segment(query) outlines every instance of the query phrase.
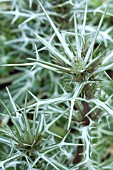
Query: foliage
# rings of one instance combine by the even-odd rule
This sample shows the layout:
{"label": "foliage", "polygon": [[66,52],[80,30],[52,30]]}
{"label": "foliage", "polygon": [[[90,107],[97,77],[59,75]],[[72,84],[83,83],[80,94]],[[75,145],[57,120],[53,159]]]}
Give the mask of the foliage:
{"label": "foliage", "polygon": [[[2,21],[1,26],[2,30],[0,38],[1,49],[0,60],[1,58],[0,77],[1,100],[0,109],[1,122],[0,125],[0,168],[3,170],[19,170],[24,169],[33,170],[37,169],[44,170],[49,170],[53,169],[60,170],[91,170],[112,169],[113,165],[112,161],[113,155],[112,133],[113,101],[112,88],[113,80],[112,71],[113,63],[112,38],[113,34],[111,22],[113,14],[111,10],[113,3],[106,1],[99,1],[73,0],[69,1],[59,0],[54,1],[48,0],[49,1],[22,0],[18,1],[8,0],[1,0],[0,3]],[[8,23],[9,27],[5,29]]]}

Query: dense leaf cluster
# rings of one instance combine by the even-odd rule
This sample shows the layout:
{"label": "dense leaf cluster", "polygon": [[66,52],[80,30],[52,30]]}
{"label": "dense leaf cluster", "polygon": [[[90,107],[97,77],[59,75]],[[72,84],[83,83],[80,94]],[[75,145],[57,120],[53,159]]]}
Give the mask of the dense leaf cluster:
{"label": "dense leaf cluster", "polygon": [[113,82],[113,74],[112,70],[113,66],[113,56],[112,45],[113,41],[112,20],[113,14],[112,12],[113,2],[106,1],[82,0],[58,0],[54,1],[50,0],[46,1],[42,0],[38,1],[34,0],[0,0],[0,25],[1,29],[0,42],[0,102],[0,169],[3,170],[64,170],[100,170],[104,169],[109,170],[113,168],[113,132],[113,92],[112,88]]}

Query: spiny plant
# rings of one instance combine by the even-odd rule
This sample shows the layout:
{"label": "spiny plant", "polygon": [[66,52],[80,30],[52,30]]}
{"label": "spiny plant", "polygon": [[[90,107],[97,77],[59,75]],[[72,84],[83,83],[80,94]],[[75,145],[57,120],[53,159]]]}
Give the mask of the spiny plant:
{"label": "spiny plant", "polygon": [[[32,57],[33,59],[36,55],[32,52],[36,49],[34,44],[36,44],[38,51],[39,49],[42,51],[40,55],[45,56],[46,51],[41,50],[40,48],[42,45],[38,39],[34,36],[34,32],[41,36],[45,37],[46,40],[50,39],[53,43],[52,37],[53,30],[49,25],[49,23],[38,3],[38,1],[31,0],[27,1],[22,1],[2,0],[0,3],[1,11],[0,11],[2,19],[5,21],[3,25],[3,31],[7,24],[10,26],[7,30],[5,29],[6,34],[2,37],[6,40],[1,43],[5,43],[1,47],[5,54],[1,54],[1,60],[5,64],[12,63],[25,63],[27,57]],[[43,74],[43,69],[39,69],[31,70],[28,75],[28,68],[30,67],[21,69],[17,67],[8,68],[4,66],[1,71],[0,78],[1,78],[0,85],[2,88],[3,93],[0,93],[1,97],[6,104],[9,101],[5,101],[5,97],[7,94],[4,89],[5,85],[9,87],[11,92],[14,97],[14,100],[19,104],[23,102],[25,95],[24,91],[28,89],[32,91],[35,94],[42,86],[46,84],[45,77],[49,77],[54,77],[52,72],[47,73],[47,75],[43,76],[37,76]],[[77,17],[81,23],[82,14],[84,10],[83,9],[84,5],[86,1],[65,1],[67,2],[61,1],[54,1],[56,2],[50,1],[46,2],[41,0],[41,2],[46,10],[54,21],[57,26],[61,22],[60,30],[65,27],[66,31],[64,30],[62,34],[66,35],[64,34],[69,34],[71,43],[74,43],[73,36],[71,36],[72,32],[67,32],[70,30],[69,27],[72,29],[73,21],[73,12],[76,11]],[[99,32],[98,40],[99,42],[104,41],[106,45],[110,40],[112,43],[112,38],[108,34],[110,30],[108,30]],[[92,30],[93,34],[95,30],[94,25],[88,27],[86,24],[86,31]],[[70,24],[65,25],[68,18],[70,20]],[[67,14],[64,13],[65,9],[69,10]],[[79,24],[78,28],[81,29],[81,24]],[[46,57],[47,61],[51,57]],[[35,80],[40,79],[38,82]],[[6,38],[8,34],[9,38]],[[5,76],[5,75],[7,75],[7,80]],[[55,83],[55,80],[51,82]],[[48,92],[47,88],[44,87]],[[47,93],[46,92],[45,98]],[[57,3],[60,2],[60,4]],[[13,36],[13,38],[10,37]],[[63,25],[64,21],[64,26]],[[58,42],[57,45],[58,47]]]}
{"label": "spiny plant", "polygon": [[[76,16],[74,16],[75,20],[75,37],[76,45],[75,50],[69,40],[66,41],[70,43],[67,46],[67,44],[50,18],[42,6],[45,13],[61,44],[60,45],[63,49],[63,51],[58,52],[58,50],[38,35],[36,33],[36,36],[49,50],[52,54],[53,63],[49,63],[45,61],[39,60],[35,60],[36,64],[52,70],[59,73],[59,72],[63,74],[63,78],[62,78],[64,83],[62,87],[65,92],[71,93],[70,106],[70,111],[68,124],[67,129],[70,129],[73,119],[74,115],[73,111],[75,110],[74,107],[78,110],[80,115],[82,115],[79,121],[82,122],[81,131],[81,138],[79,142],[83,142],[86,146],[82,148],[83,150],[83,161],[76,166],[80,166],[84,164],[90,169],[96,166],[95,160],[91,160],[91,156],[94,154],[92,150],[90,154],[91,146],[93,144],[92,139],[95,138],[90,136],[91,130],[95,127],[95,123],[98,122],[98,116],[102,114],[100,110],[104,110],[108,112],[110,117],[112,114],[112,110],[103,102],[102,102],[97,93],[97,90],[101,81],[103,81],[103,77],[109,78],[105,72],[108,69],[112,68],[112,63],[108,63],[113,54],[107,56],[103,53],[97,56],[96,52],[97,50],[93,50],[95,42],[103,20],[104,16],[103,14],[99,24],[93,40],[89,46],[89,48],[86,44],[85,24],[86,20],[87,6],[86,8],[82,32],[80,37],[77,30]],[[79,163],[76,160],[79,154],[74,158],[74,163]],[[103,57],[104,59],[102,63]]]}
{"label": "spiny plant", "polygon": [[[1,48],[3,52],[0,56],[1,60],[1,64],[18,63],[26,63],[26,58],[30,57],[34,58],[35,56],[34,52],[36,43],[37,48],[41,50],[41,55],[44,56],[47,52],[46,47],[44,51],[40,49],[42,45],[38,39],[34,36],[34,32],[42,36],[47,40],[50,39],[53,43],[52,36],[53,31],[49,24],[49,23],[44,13],[41,9],[37,1],[22,1],[2,0],[0,3],[0,7],[1,19],[5,22],[1,23],[2,33],[1,42]],[[15,102],[22,106],[24,100],[25,94],[28,89],[33,93],[43,98],[49,97],[54,95],[53,87],[57,88],[56,82],[56,78],[51,71],[46,72],[41,68],[32,68],[29,72],[29,66],[25,68],[21,68],[17,67],[0,67],[0,77],[1,81],[0,82],[0,87],[1,89],[0,94],[1,98],[7,106],[9,108],[7,92],[5,90],[5,86],[8,86]],[[46,2],[41,0],[41,2],[46,10],[48,11],[49,15],[53,18],[55,23],[59,25],[57,18],[60,23],[65,22],[66,17],[70,16],[71,18],[74,3],[70,2],[61,4],[62,7],[54,6],[53,1]],[[65,7],[68,11],[68,15],[65,16],[64,11]],[[52,84],[49,88],[45,84]],[[9,26],[4,32],[4,27],[7,27],[8,24]],[[49,61],[50,57],[44,57]],[[1,107],[0,109],[1,113],[3,110]],[[33,103],[32,99],[29,103]],[[78,8],[81,7],[79,3]],[[69,3],[69,9],[67,8]],[[63,9],[63,15],[61,14]],[[54,8],[54,13],[53,11]]]}
{"label": "spiny plant", "polygon": [[[43,12],[41,14],[39,6],[36,1],[14,1],[10,0],[10,1],[3,0],[1,1],[0,2],[0,8],[1,18],[4,22],[1,22],[1,26],[2,34],[0,38],[1,49],[1,53],[0,57],[1,61],[1,64],[18,63],[25,63],[26,61],[26,57],[35,57],[34,50],[34,44],[36,44],[40,49],[41,43],[33,36],[33,32],[36,32],[41,35],[45,35],[46,38],[47,30],[49,30],[47,35],[51,34],[51,29],[48,29],[48,28],[47,24],[43,24],[43,20],[45,19]],[[27,89],[31,90],[35,95],[39,88],[42,87],[41,95],[39,94],[40,96],[44,97],[48,95],[44,90],[49,91],[49,89],[47,90],[45,86],[43,89],[43,84],[45,84],[45,77],[48,77],[48,81],[50,76],[51,77],[53,77],[51,72],[47,72],[46,76],[43,72],[42,68],[37,68],[32,70],[32,68],[28,75],[28,71],[29,67],[21,69],[17,67],[4,67],[0,68],[0,87],[2,90],[0,93],[1,98],[2,98],[7,105],[8,107],[8,102],[6,98],[7,94],[4,88],[5,86],[9,87],[14,99],[17,103],[22,105],[25,95]],[[4,29],[8,25],[10,26],[6,29]],[[39,76],[39,74],[43,75],[44,76]],[[46,33],[44,33],[45,31],[46,29]],[[33,89],[31,88],[34,87]],[[2,112],[1,108],[0,109]]]}
{"label": "spiny plant", "polygon": [[[11,95],[8,89],[7,89],[14,111],[12,114],[7,108],[1,100],[1,102],[5,108],[10,118],[13,125],[12,129],[8,127],[6,123],[6,128],[0,128],[1,133],[0,141],[9,146],[12,144],[9,152],[5,160],[0,161],[0,167],[4,170],[11,167],[14,168],[22,169],[26,167],[26,169],[40,169],[44,170],[45,169],[49,169],[53,168],[58,170],[59,169],[67,169],[66,165],[61,163],[63,162],[70,161],[66,158],[61,161],[60,160],[63,156],[67,156],[69,157],[68,153],[68,149],[69,149],[76,147],[77,145],[81,145],[82,144],[77,144],[72,141],[67,140],[67,135],[69,139],[71,137],[68,132],[59,126],[55,124],[58,120],[62,118],[65,119],[64,115],[68,110],[69,109],[65,110],[61,108],[57,107],[56,108],[51,105],[54,103],[59,101],[56,100],[60,100],[64,97],[55,98],[57,99],[44,100],[40,100],[36,103],[31,106],[27,106],[27,96],[25,100],[25,104],[24,108],[20,108],[14,103]],[[60,155],[60,159],[59,160],[59,155]]]}
{"label": "spiny plant", "polygon": [[[23,64],[11,64],[5,66],[33,66],[33,70],[39,66],[52,71],[60,75],[60,80],[58,81],[58,85],[61,89],[56,91],[56,97],[44,99],[40,99],[31,92],[28,93],[37,101],[33,104],[25,105],[25,107],[20,109],[14,103],[9,90],[8,93],[14,109],[15,115],[12,115],[6,107],[5,107],[10,117],[15,128],[12,131],[9,127],[0,129],[2,133],[1,137],[1,141],[10,147],[9,140],[10,138],[13,145],[13,150],[10,151],[10,158],[1,161],[1,167],[3,168],[12,167],[22,169],[25,164],[26,169],[42,169],[73,170],[77,169],[86,170],[91,170],[112,169],[112,118],[113,114],[112,107],[112,95],[107,93],[102,86],[102,83],[111,82],[111,79],[106,71],[112,68],[113,66],[112,60],[113,52],[109,53],[104,52],[98,53],[99,47],[95,49],[94,46],[102,24],[106,10],[102,16],[94,36],[90,41],[89,38],[89,33],[85,30],[87,11],[87,6],[86,4],[84,19],[81,33],[78,29],[76,15],[74,14],[74,32],[70,33],[66,32],[65,35],[57,28],[48,14],[40,2],[39,3],[55,33],[50,42],[36,33],[35,34],[36,38],[47,48],[51,55],[51,60],[48,61],[41,58],[39,50],[36,49],[36,59],[29,58],[30,62]],[[32,111],[33,117],[29,121],[27,117],[30,111]],[[70,35],[75,37],[75,43],[70,37]],[[58,41],[55,43],[52,39],[57,37]],[[11,134],[10,136],[7,130],[11,130]],[[37,139],[38,144],[33,145]],[[12,139],[13,132],[15,136]],[[106,152],[109,147],[109,153]],[[14,163],[10,164],[13,159]],[[40,114],[39,118],[36,114]],[[108,158],[106,154],[110,155]],[[38,104],[38,110],[36,109]],[[25,139],[29,138],[29,140]],[[105,150],[101,148],[105,148]]]}

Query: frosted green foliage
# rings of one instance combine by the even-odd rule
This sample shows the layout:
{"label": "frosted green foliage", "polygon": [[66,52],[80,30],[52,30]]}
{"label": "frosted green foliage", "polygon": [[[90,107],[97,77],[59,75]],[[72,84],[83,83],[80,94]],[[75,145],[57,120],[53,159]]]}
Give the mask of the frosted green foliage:
{"label": "frosted green foliage", "polygon": [[[73,0],[69,1],[59,0],[54,2],[50,0],[46,1],[42,0],[40,2],[35,0],[23,1],[17,1],[7,0],[10,8],[0,12],[3,15],[8,17],[16,27],[13,31],[14,35],[13,39],[8,39],[7,45],[11,45],[16,49],[9,54],[14,55],[21,61],[7,63],[2,60],[1,67],[14,68],[13,74],[6,79],[3,76],[0,80],[0,85],[9,83],[10,85],[0,98],[2,99],[0,105],[0,114],[1,118],[0,127],[0,168],[3,170],[54,170],[92,170],[113,169],[113,141],[113,94],[112,85],[113,51],[110,51],[108,44],[112,41],[112,33],[111,24],[108,28],[108,21],[105,20],[107,16],[112,16],[110,12],[102,9],[107,8],[107,3],[94,1],[78,0]],[[66,25],[66,18],[68,18],[70,24]],[[65,9],[69,12],[65,15]],[[93,6],[98,7],[93,10]],[[97,44],[101,41],[102,45]],[[108,47],[106,52],[105,46]],[[1,1],[6,3],[6,0]],[[95,12],[96,16],[93,15]]]}

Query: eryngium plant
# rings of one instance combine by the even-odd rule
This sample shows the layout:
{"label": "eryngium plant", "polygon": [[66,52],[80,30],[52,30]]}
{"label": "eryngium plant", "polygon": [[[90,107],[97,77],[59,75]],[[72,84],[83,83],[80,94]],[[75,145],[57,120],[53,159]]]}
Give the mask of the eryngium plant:
{"label": "eryngium plant", "polygon": [[[45,100],[38,100],[38,102],[30,106],[27,106],[27,96],[26,94],[25,104],[24,108],[19,108],[14,102],[10,93],[8,89],[7,90],[14,111],[12,114],[2,101],[1,102],[5,108],[12,123],[12,128],[7,126],[6,121],[2,122],[2,127],[0,129],[1,134],[0,141],[4,144],[3,147],[7,145],[9,147],[9,151],[8,155],[4,155],[4,159],[0,163],[0,167],[4,170],[8,168],[17,169],[21,170],[25,168],[29,170],[35,169],[39,169],[43,170],[48,169],[67,169],[66,164],[70,162],[70,158],[72,157],[72,152],[76,146],[80,146],[83,144],[76,144],[73,139],[70,133],[63,128],[57,125],[60,118],[62,121],[66,121],[65,113],[68,113],[68,109],[66,110],[57,106],[57,107],[53,104],[56,103],[62,103],[62,99],[64,99],[64,96],[55,99]],[[68,150],[72,150],[69,155]],[[34,95],[29,92],[32,96]],[[3,122],[5,126],[3,126]],[[69,166],[71,167],[71,163]]]}
{"label": "eryngium plant", "polygon": [[[112,136],[112,120],[113,114],[111,102],[112,100],[112,95],[108,95],[102,88],[102,84],[111,80],[106,71],[113,67],[111,60],[113,53],[108,54],[102,53],[98,53],[99,47],[95,48],[94,45],[104,18],[105,12],[102,16],[92,41],[89,40],[89,32],[85,31],[87,8],[86,4],[82,30],[80,34],[79,30],[78,32],[76,15],[74,13],[74,24],[75,32],[70,35],[75,35],[75,42],[73,43],[68,33],[62,35],[49,16],[41,4],[40,4],[52,27],[55,33],[52,38],[57,37],[59,41],[55,45],[52,40],[48,42],[43,38],[37,34],[35,34],[38,40],[41,41],[51,54],[51,63],[40,59],[37,48],[36,53],[37,57],[36,60],[30,59],[33,63],[17,64],[18,66],[31,65],[35,68],[39,66],[53,71],[61,75],[59,82],[63,93],[55,98],[43,100],[38,98],[30,92],[29,92],[36,101],[33,105],[25,106],[27,112],[23,112],[24,119],[28,121],[25,115],[29,112],[29,109],[37,106],[40,106],[39,112],[42,117],[41,122],[45,122],[40,124],[40,118],[33,113],[34,117],[30,122],[35,125],[35,129],[40,129],[38,125],[44,124],[42,130],[38,130],[38,137],[39,141],[33,155],[27,151],[27,148],[24,148],[24,153],[20,144],[18,148],[13,141],[15,150],[19,152],[23,159],[21,159],[23,164],[28,164],[27,168],[44,169],[50,170],[53,169],[62,170],[60,169],[73,170],[77,169],[84,170],[88,169],[91,170],[111,169],[113,165],[112,162],[112,144],[111,140]],[[16,107],[14,104],[9,91],[8,92],[14,108]],[[1,167],[4,168],[5,160],[1,161]],[[7,130],[1,132],[7,137]],[[26,144],[31,146],[34,143],[32,139],[32,142]],[[18,108],[15,112],[23,110]],[[12,119],[14,126],[16,121]],[[1,141],[6,141],[3,137]],[[17,166],[17,162],[15,162],[14,166]],[[12,115],[8,112],[11,119]],[[47,133],[50,136],[47,138]]]}

